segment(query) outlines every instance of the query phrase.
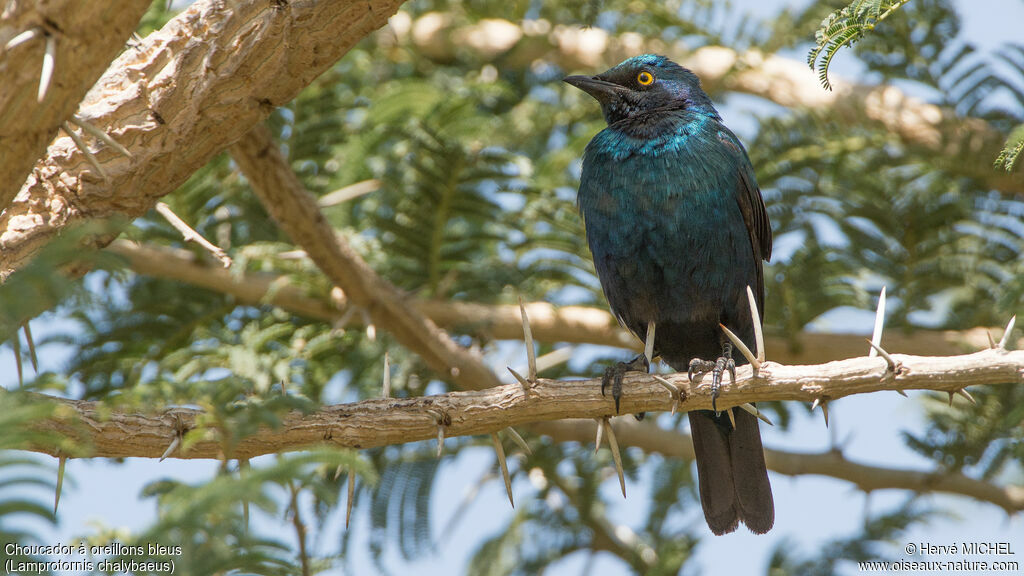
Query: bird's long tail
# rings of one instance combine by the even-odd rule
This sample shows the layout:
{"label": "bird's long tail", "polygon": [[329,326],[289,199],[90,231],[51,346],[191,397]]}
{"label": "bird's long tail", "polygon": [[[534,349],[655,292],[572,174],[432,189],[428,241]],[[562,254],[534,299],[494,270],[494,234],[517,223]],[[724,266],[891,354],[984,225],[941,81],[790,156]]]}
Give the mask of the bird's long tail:
{"label": "bird's long tail", "polygon": [[705,517],[710,528],[717,536],[734,531],[741,520],[753,533],[762,534],[768,532],[774,524],[774,505],[765,463],[757,418],[744,410],[734,410],[735,430],[725,412],[716,417],[713,411],[700,410],[688,412],[697,463],[700,497]]}

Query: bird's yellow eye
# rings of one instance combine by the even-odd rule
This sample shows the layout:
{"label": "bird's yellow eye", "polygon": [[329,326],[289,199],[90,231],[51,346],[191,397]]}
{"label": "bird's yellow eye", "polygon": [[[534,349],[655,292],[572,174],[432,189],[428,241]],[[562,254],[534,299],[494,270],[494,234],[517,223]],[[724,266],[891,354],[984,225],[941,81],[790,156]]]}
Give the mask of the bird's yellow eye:
{"label": "bird's yellow eye", "polygon": [[650,73],[646,71],[643,71],[638,74],[636,81],[642,86],[648,86],[654,82],[654,76]]}

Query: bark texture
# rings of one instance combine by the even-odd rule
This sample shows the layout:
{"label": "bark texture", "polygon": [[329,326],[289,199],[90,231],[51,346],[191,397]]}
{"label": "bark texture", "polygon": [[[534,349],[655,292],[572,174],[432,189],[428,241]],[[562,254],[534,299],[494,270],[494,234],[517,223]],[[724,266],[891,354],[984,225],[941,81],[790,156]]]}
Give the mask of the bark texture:
{"label": "bark texture", "polygon": [[[445,437],[491,434],[510,426],[530,426],[533,431],[561,440],[592,441],[597,419],[615,415],[612,398],[600,394],[600,380],[559,381],[540,379],[528,387],[517,383],[490,388],[414,398],[385,398],[325,407],[311,414],[289,413],[278,428],[265,428],[239,441],[227,455],[215,429],[196,428],[203,411],[187,408],[172,408],[153,413],[119,412],[95,402],[50,398],[34,393],[0,392],[0,402],[4,395],[30,395],[32,401],[53,403],[53,416],[37,424],[39,429],[70,440],[81,447],[77,457],[138,457],[159,458],[177,437],[185,436],[187,448],[168,455],[177,458],[252,458],[260,455],[298,450],[319,444],[361,449],[437,438],[438,425],[445,428]],[[736,385],[724,384],[717,405],[723,409],[747,402],[789,400],[809,402],[815,399],[832,400],[855,394],[900,390],[930,390],[954,392],[968,385],[1024,385],[1024,352],[991,349],[967,355],[950,357],[923,357],[892,355],[898,367],[892,372],[881,357],[864,357],[813,366],[785,366],[766,362],[757,378],[751,376],[749,365],[739,369]],[[958,493],[993,503],[1011,511],[1024,509],[1024,487],[1003,487],[944,471],[909,471],[851,463],[838,452],[806,454],[767,449],[768,468],[787,475],[818,474],[849,480],[864,490],[891,488]],[[678,399],[647,375],[637,374],[627,377],[622,414],[671,409],[677,399],[680,410],[711,409],[711,396],[706,386],[689,382],[685,373],[666,377],[680,390]],[[618,420],[615,429],[621,443],[672,456],[692,458],[692,445],[687,435],[646,423],[627,423],[631,418]],[[69,455],[51,446],[36,446],[33,450],[54,455]]]}
{"label": "bark texture", "polygon": [[16,269],[66,226],[85,219],[118,216],[136,218],[151,209],[159,198],[173,191],[206,162],[267,117],[275,107],[287,103],[361,39],[384,24],[403,2],[399,0],[297,0],[288,2],[200,0],[115,60],[88,94],[79,109],[79,116],[111,135],[134,154],[129,159],[106,147],[95,153],[109,178],[99,177],[67,136],[55,140],[10,207],[0,217],[0,278]]}
{"label": "bark texture", "polygon": [[[74,113],[83,97],[122,48],[150,4],[150,0],[115,0],[96,2],[77,0],[15,0],[6,3],[0,15],[0,76],[3,80],[0,90],[0,213],[9,206],[37,160],[42,156],[61,125]],[[39,102],[40,82],[48,42],[53,48],[52,75],[43,99]]]}

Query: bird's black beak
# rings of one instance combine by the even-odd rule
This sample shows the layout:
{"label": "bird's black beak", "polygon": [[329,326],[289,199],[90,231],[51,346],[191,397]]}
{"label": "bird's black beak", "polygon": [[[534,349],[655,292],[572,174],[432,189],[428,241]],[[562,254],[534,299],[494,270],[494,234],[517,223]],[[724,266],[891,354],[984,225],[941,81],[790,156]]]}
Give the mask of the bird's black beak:
{"label": "bird's black beak", "polygon": [[623,86],[594,77],[579,75],[565,77],[563,81],[587,93],[603,104],[605,104],[617,97],[620,92],[626,90]]}

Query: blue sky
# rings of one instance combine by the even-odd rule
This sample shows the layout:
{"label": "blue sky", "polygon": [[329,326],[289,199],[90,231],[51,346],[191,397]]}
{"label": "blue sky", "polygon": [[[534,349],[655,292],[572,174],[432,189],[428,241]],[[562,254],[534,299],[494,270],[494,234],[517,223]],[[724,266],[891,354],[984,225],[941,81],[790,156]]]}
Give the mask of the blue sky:
{"label": "blue sky", "polygon": [[[857,531],[867,509],[877,513],[902,501],[905,492],[881,492],[868,497],[846,482],[820,477],[771,475],[778,515],[774,530],[768,536],[754,536],[744,531],[717,538],[709,536],[700,544],[696,562],[705,574],[762,574],[771,550],[788,537],[807,553],[813,553],[828,539]],[[165,476],[195,482],[212,475],[216,467],[214,462],[134,460],[119,464],[101,460],[70,461],[61,507],[59,527],[41,529],[48,542],[67,542],[74,536],[92,533],[98,525],[140,530],[154,519],[155,502],[138,498],[143,485]],[[904,447],[900,431],[923,428],[922,395],[912,393],[909,400],[893,393],[850,397],[831,404],[831,429],[825,429],[819,413],[798,419],[787,433],[763,427],[765,446],[795,450],[821,451],[838,442],[848,457],[861,463],[925,470],[932,464]],[[494,462],[490,449],[470,449],[439,471],[433,504],[437,552],[410,565],[390,551],[385,562],[395,573],[447,574],[460,573],[480,536],[494,533],[504,525],[511,513],[500,481],[485,485],[461,522],[448,534],[441,531],[464,496]],[[903,542],[895,542],[888,560],[903,559],[902,547],[907,541],[943,544],[967,541],[1014,541],[1014,550],[1024,550],[1024,519],[1009,519],[999,508],[958,497],[937,495],[927,498],[951,510],[954,516],[912,531]],[[1024,20],[1024,3],[1019,0],[959,0],[966,36],[984,49],[994,49],[1006,41],[1021,41],[1020,25]],[[615,522],[637,525],[645,512],[645,479],[627,486],[630,497],[623,501],[614,477],[604,486]],[[364,545],[369,526],[364,511],[353,519],[357,534],[351,563],[359,574],[375,574]],[[742,130],[745,117],[760,110],[746,98],[720,106],[726,121]],[[846,314],[830,319],[831,328],[870,333],[871,312]],[[787,3],[776,0],[733,1],[736,8],[767,16]],[[586,574],[624,574],[624,565],[598,554]],[[0,356],[0,385],[16,386],[15,368],[8,348]],[[344,518],[336,517],[317,545],[335,550]],[[66,328],[66,324],[47,316],[32,325],[37,337]],[[852,57],[840,53],[833,67],[835,75],[855,75],[858,71]],[[583,574],[589,559],[581,555],[561,564],[559,574]],[[44,367],[58,370],[66,359],[61,350],[51,347],[44,356]],[[281,519],[256,518],[255,525],[272,533],[280,531]],[[517,501],[529,497],[530,489],[525,480],[515,486]],[[514,355],[497,363],[522,361]],[[704,526],[698,514],[689,520]],[[1024,552],[1012,558],[1024,563]],[[48,502],[52,495],[41,494],[41,499]]]}

